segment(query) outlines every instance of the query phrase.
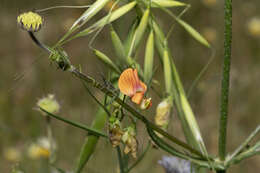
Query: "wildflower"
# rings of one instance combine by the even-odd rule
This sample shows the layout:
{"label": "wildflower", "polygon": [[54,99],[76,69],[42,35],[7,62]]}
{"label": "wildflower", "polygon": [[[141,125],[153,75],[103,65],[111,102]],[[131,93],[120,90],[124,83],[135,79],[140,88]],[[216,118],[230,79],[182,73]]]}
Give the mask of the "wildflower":
{"label": "wildflower", "polygon": [[56,149],[56,145],[54,141],[50,141],[49,139],[45,137],[42,137],[38,139],[36,143],[32,143],[29,147],[27,153],[28,151],[28,155],[31,159],[48,158],[51,156],[52,149],[54,151]]}
{"label": "wildflower", "polygon": [[[125,70],[122,73],[119,78],[118,85],[121,92],[126,95],[130,97],[131,97],[132,102],[133,102],[139,105],[143,99],[145,93],[147,89],[147,86],[140,80],[139,79],[138,74],[136,69],[129,68]],[[150,102],[151,104],[151,101]]]}
{"label": "wildflower", "polygon": [[162,160],[159,160],[158,163],[163,166],[166,172],[167,173],[193,173],[195,172],[194,169],[192,169],[190,161],[183,160],[173,156],[169,157],[167,156],[163,156]]}
{"label": "wildflower", "polygon": [[251,36],[260,37],[260,19],[259,17],[255,17],[251,19],[250,20],[247,25],[247,29],[249,33]]}
{"label": "wildflower", "polygon": [[127,154],[130,152],[133,158],[137,158],[137,142],[135,130],[134,128],[130,126],[131,127],[126,128],[126,129],[122,137],[122,141],[125,143],[124,153]]}
{"label": "wildflower", "polygon": [[43,18],[39,15],[36,13],[29,11],[31,12],[27,12],[22,14],[17,17],[17,21],[20,26],[25,30],[27,31],[36,32],[40,30],[43,22]]}
{"label": "wildflower", "polygon": [[4,150],[4,156],[6,160],[13,162],[19,162],[21,159],[21,154],[20,150],[16,149],[18,148],[12,147],[10,147]]}
{"label": "wildflower", "polygon": [[[155,120],[155,124],[162,128],[163,129],[167,129],[169,121],[170,114],[171,108],[172,106],[171,101],[168,97],[167,99],[165,99],[161,102],[158,104],[156,111]],[[160,136],[162,135],[157,134]]]}
{"label": "wildflower", "polygon": [[123,132],[121,128],[121,123],[115,116],[111,116],[109,119],[109,138],[113,148],[114,147],[115,147],[119,145],[123,134]]}
{"label": "wildflower", "polygon": [[43,98],[39,100],[38,99],[37,105],[38,107],[43,109],[46,110],[46,111],[54,114],[59,112],[60,106],[58,102],[56,100],[53,94],[49,94],[48,96]]}

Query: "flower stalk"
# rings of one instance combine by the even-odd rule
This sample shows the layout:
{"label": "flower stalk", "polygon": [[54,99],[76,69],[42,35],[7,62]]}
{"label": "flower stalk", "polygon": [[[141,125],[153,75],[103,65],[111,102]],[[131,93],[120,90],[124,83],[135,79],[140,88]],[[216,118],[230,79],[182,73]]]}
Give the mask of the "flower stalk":
{"label": "flower stalk", "polygon": [[231,60],[231,53],[232,33],[232,0],[225,0],[225,19],[224,46],[224,60],[222,76],[221,101],[220,113],[219,130],[219,156],[222,161],[224,161],[226,156],[226,139],[227,127],[228,113],[229,93],[230,70]]}

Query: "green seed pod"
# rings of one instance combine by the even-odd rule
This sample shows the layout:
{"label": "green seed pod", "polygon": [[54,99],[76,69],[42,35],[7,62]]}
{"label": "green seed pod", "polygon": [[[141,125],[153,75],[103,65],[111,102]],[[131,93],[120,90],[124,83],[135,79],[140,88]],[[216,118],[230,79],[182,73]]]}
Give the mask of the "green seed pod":
{"label": "green seed pod", "polygon": [[176,7],[180,6],[184,6],[188,5],[186,4],[185,3],[173,0],[153,0],[151,1],[152,3],[151,7],[156,8],[163,7],[167,7],[165,8],[170,7]]}
{"label": "green seed pod", "polygon": [[154,36],[153,31],[151,31],[148,38],[146,46],[145,58],[144,67],[144,80],[148,85],[151,81],[151,80],[153,72],[153,68],[154,54]]}

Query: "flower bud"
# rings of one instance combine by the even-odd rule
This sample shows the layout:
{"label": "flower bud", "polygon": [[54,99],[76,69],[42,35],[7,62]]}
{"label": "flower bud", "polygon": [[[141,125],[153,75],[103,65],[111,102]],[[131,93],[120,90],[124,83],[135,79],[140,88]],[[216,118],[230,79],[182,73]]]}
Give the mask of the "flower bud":
{"label": "flower bud", "polygon": [[114,147],[115,147],[119,145],[123,134],[123,132],[121,128],[121,123],[115,116],[111,116],[109,119],[109,138],[113,148]]}
{"label": "flower bud", "polygon": [[127,154],[130,152],[133,158],[137,158],[137,150],[138,146],[136,136],[135,130],[134,128],[130,126],[131,127],[126,128],[126,129],[123,135],[122,140],[125,144],[124,153]]}
{"label": "flower bud", "polygon": [[59,112],[60,106],[58,102],[56,100],[53,94],[49,94],[48,96],[43,98],[39,100],[38,99],[37,105],[38,107],[43,109],[46,110],[46,111],[51,113],[54,114]]}
{"label": "flower bud", "polygon": [[27,12],[22,14],[17,17],[17,22],[22,28],[23,29],[27,31],[36,32],[40,30],[43,22],[43,18],[39,15],[36,13],[29,11],[31,12]]}
{"label": "flower bud", "polygon": [[151,98],[145,99],[147,98],[144,98],[141,103],[140,108],[143,110],[145,110],[151,107],[152,105],[152,103]]}

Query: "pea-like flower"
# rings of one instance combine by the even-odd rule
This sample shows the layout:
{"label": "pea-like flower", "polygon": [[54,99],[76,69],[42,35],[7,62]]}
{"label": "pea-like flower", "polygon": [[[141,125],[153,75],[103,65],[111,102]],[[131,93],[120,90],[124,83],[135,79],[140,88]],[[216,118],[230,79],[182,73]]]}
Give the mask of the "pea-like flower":
{"label": "pea-like flower", "polygon": [[17,17],[17,21],[20,26],[25,30],[27,31],[36,32],[40,30],[43,22],[43,18],[39,15],[36,13],[29,11],[31,12],[27,12],[22,14]]}
{"label": "pea-like flower", "polygon": [[[120,76],[119,78],[118,85],[121,92],[126,95],[130,97],[131,97],[132,102],[133,102],[139,105],[143,100],[144,95],[147,89],[147,86],[139,79],[137,69],[127,68],[129,69],[124,70]],[[149,99],[149,104],[146,103],[146,108],[148,108],[151,102],[151,99]]]}

